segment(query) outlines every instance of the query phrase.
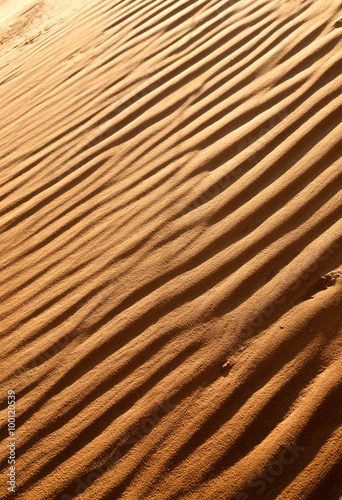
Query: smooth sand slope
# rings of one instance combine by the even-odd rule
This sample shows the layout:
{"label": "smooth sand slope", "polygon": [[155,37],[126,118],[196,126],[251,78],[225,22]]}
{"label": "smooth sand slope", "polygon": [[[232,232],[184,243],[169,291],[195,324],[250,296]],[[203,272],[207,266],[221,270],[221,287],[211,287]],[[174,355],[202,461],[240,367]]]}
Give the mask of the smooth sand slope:
{"label": "smooth sand slope", "polygon": [[[1,438],[0,499],[164,500],[337,499],[342,498],[342,161],[342,0],[95,0],[0,1],[0,214]],[[7,390],[16,392],[16,493],[7,491]]]}

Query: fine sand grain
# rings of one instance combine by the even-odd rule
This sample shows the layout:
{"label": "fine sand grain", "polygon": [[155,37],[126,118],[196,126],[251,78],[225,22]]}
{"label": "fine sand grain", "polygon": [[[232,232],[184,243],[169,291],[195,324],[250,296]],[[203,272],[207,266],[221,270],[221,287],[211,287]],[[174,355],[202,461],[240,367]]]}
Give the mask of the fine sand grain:
{"label": "fine sand grain", "polygon": [[[342,499],[342,119],[342,0],[0,0],[0,207],[1,445],[0,498],[26,500],[202,500],[327,500]],[[16,493],[8,491],[7,390],[16,391]]]}

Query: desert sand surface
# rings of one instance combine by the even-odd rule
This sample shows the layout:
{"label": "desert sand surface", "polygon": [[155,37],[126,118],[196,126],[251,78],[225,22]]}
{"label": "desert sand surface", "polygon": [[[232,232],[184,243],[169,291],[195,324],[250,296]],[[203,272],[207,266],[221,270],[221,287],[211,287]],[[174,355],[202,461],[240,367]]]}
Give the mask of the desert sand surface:
{"label": "desert sand surface", "polygon": [[[1,455],[0,498],[26,500],[155,500],[342,499],[342,158],[342,0],[1,0],[0,5],[0,197]],[[10,444],[15,435],[15,489],[8,490]],[[15,398],[15,434],[9,434],[9,393]]]}

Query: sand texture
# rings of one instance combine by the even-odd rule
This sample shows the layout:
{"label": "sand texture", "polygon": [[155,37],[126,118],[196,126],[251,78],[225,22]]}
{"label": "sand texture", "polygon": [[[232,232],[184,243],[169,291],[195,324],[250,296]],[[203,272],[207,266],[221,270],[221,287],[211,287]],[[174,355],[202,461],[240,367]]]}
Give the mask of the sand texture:
{"label": "sand texture", "polygon": [[[342,494],[342,0],[0,0],[0,255],[0,328],[1,444],[0,498],[6,500],[250,500],[340,500]],[[7,390],[16,391],[16,491],[8,491]]]}

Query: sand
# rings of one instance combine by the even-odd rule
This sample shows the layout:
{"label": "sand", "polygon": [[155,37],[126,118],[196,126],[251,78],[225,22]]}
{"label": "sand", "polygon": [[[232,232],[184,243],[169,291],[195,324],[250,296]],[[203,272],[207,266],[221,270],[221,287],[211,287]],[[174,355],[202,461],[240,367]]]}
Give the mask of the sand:
{"label": "sand", "polygon": [[[0,1],[0,214],[1,438],[0,499],[165,500],[342,499],[342,320],[342,152],[342,5],[340,0],[25,0]],[[8,390],[15,393],[15,493],[8,490],[9,465]]]}

